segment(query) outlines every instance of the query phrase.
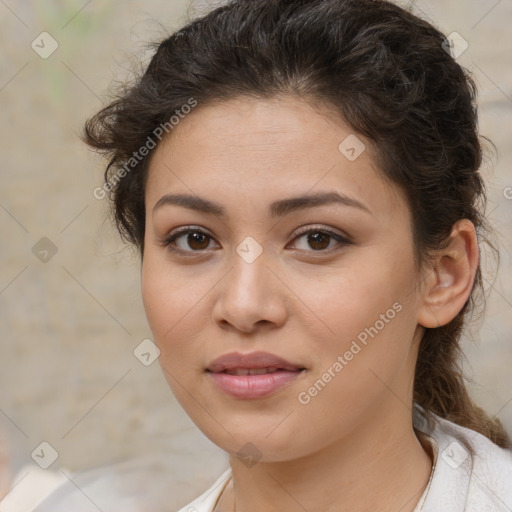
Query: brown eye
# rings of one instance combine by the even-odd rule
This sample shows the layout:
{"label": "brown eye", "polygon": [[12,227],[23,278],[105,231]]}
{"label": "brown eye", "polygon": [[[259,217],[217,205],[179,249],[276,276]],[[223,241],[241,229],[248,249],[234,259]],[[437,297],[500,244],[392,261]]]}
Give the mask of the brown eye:
{"label": "brown eye", "polygon": [[170,250],[184,252],[199,252],[209,248],[210,243],[213,239],[208,233],[196,228],[187,228],[174,233],[161,242],[162,246],[169,247]]}
{"label": "brown eye", "polygon": [[203,233],[196,232],[192,232],[187,235],[186,240],[187,244],[194,250],[199,250],[206,249],[209,244],[209,236]]}
{"label": "brown eye", "polygon": [[319,232],[315,233],[311,233],[307,235],[308,244],[316,250],[323,250],[328,248],[330,241],[332,237],[326,233]]}
{"label": "brown eye", "polygon": [[348,238],[324,228],[310,228],[302,231],[294,240],[292,244],[296,246],[295,248],[308,252],[321,252],[330,253],[332,249],[340,248],[344,246],[352,243]]}

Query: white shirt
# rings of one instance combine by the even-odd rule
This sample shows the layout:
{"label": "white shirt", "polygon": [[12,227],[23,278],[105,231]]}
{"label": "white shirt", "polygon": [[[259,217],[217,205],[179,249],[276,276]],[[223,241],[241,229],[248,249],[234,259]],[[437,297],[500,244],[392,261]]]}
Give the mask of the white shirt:
{"label": "white shirt", "polygon": [[[436,416],[434,425],[428,425],[423,415],[421,406],[415,404],[413,420],[414,427],[428,436],[434,455],[434,465],[430,480],[413,512],[512,512],[512,451],[501,448],[479,433]],[[212,512],[220,496],[232,477],[231,469],[227,469],[209,489],[177,512]],[[459,437],[468,442],[476,454],[472,457]]]}

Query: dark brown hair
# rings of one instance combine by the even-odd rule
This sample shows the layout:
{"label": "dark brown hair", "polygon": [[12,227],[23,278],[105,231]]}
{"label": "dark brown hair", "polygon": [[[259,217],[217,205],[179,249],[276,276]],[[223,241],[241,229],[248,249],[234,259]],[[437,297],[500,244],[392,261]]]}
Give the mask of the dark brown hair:
{"label": "dark brown hair", "polygon": [[[453,226],[459,219],[469,219],[476,227],[480,240],[488,241],[489,226],[482,213],[485,205],[485,188],[479,171],[482,161],[482,145],[477,131],[476,88],[470,75],[445,49],[445,36],[428,22],[385,0],[233,0],[195,20],[157,45],[156,51],[144,73],[121,94],[86,123],[83,137],[87,144],[109,156],[104,189],[109,191],[113,215],[122,237],[137,246],[143,256],[145,220],[144,189],[150,155],[130,164],[133,154],[155,137],[155,129],[166,124],[170,133],[169,119],[192,100],[201,106],[242,96],[266,98],[287,94],[318,101],[372,143],[380,173],[405,192],[412,213],[416,264],[425,264],[432,253],[447,242]],[[457,316],[447,325],[425,331],[421,344],[415,373],[414,400],[424,408],[429,419],[433,413],[483,434],[503,448],[511,445],[499,419],[490,417],[469,398],[460,364],[462,353],[460,341],[466,318],[475,305],[476,292],[483,291],[481,270],[479,265],[471,296]]]}

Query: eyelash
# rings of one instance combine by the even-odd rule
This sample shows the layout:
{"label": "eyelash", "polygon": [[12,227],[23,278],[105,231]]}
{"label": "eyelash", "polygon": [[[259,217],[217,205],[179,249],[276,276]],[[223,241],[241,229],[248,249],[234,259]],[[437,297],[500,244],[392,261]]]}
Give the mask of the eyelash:
{"label": "eyelash", "polygon": [[[316,250],[307,251],[305,252],[318,253],[325,255],[330,255],[331,253],[339,251],[344,246],[353,244],[351,240],[322,226],[309,226],[298,232],[292,242],[306,235],[316,233],[326,234],[338,242],[338,246],[331,247],[330,249]],[[207,249],[203,250],[194,250],[186,251],[172,246],[173,242],[182,236],[194,233],[199,233],[208,237],[214,239],[210,234],[199,227],[189,226],[173,233],[172,233],[159,242],[159,245],[163,246],[175,253],[182,254],[193,253],[187,257],[204,254]]]}

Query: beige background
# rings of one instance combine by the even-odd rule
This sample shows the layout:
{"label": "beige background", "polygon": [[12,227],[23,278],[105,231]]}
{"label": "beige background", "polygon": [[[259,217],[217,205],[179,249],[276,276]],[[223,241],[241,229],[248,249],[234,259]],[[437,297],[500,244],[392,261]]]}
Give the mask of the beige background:
{"label": "beige background", "polygon": [[[114,464],[128,475],[138,475],[125,487],[140,487],[137,492],[167,497],[165,510],[173,510],[199,493],[226,467],[226,457],[195,428],[168,390],[157,363],[145,368],[132,352],[143,339],[151,337],[141,305],[138,258],[121,243],[105,217],[106,202],[93,198],[92,190],[101,183],[103,160],[87,151],[77,137],[85,119],[107,102],[110,81],[125,78],[133,62],[147,58],[145,43],[164,37],[162,26],[172,31],[207,5],[176,0],[91,1],[77,0],[34,2],[7,0],[0,2],[0,138],[2,151],[0,201],[0,322],[2,338],[0,365],[0,428],[7,438],[12,473],[31,461],[31,452],[43,441],[50,442],[60,456],[50,469],[68,468],[71,472]],[[512,435],[512,260],[512,202],[504,193],[512,184],[512,69],[510,65],[512,4],[504,0],[416,0],[413,10],[434,21],[447,34],[457,30],[470,45],[459,61],[475,73],[480,91],[480,131],[495,142],[498,152],[493,171],[486,169],[490,218],[501,237],[502,264],[495,283],[487,276],[489,295],[487,315],[480,331],[478,322],[465,341],[468,363],[464,366],[477,383],[471,386],[476,400],[490,412],[498,414]],[[31,43],[43,31],[48,31],[60,46],[49,58],[43,59],[32,50]],[[45,263],[36,258],[31,249],[43,236],[51,240],[58,252]],[[97,500],[102,491],[89,486],[89,497]]]}

